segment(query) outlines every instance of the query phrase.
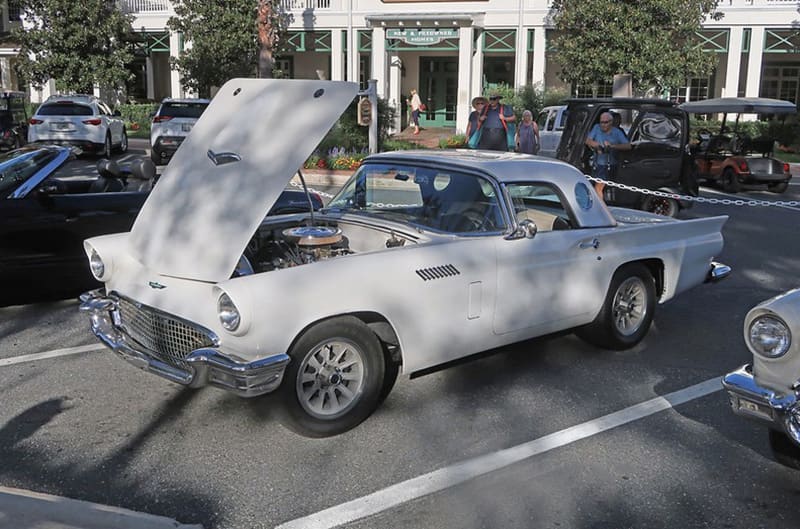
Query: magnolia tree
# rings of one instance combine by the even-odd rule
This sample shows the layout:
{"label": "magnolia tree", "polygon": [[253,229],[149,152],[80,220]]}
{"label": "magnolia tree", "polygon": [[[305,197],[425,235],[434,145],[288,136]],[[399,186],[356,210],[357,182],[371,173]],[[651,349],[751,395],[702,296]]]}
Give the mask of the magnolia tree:
{"label": "magnolia tree", "polygon": [[20,77],[38,87],[54,78],[57,90],[91,93],[95,85],[120,89],[134,77],[127,66],[133,59],[133,33],[130,16],[121,12],[116,2],[101,0],[21,0],[23,27],[14,30],[13,37],[19,45],[19,56],[16,66]]}
{"label": "magnolia tree", "polygon": [[172,65],[181,73],[184,85],[204,96],[210,95],[211,88],[220,86],[229,79],[236,77],[252,77],[258,74],[262,77],[271,77],[274,63],[273,50],[277,48],[281,34],[288,24],[288,19],[280,6],[280,0],[229,0],[223,3],[216,0],[173,0],[175,15],[168,22],[169,29],[182,33],[185,41],[189,44]]}
{"label": "magnolia tree", "polygon": [[643,0],[635,1],[581,0],[552,0],[551,21],[556,32],[552,42],[556,58],[562,67],[560,76],[566,83],[589,84],[611,80],[615,74],[630,74],[636,93],[661,93],[667,89],[685,85],[688,78],[710,75],[716,63],[716,57],[704,51],[697,33],[706,19],[719,19],[722,15],[715,12],[719,0]]}

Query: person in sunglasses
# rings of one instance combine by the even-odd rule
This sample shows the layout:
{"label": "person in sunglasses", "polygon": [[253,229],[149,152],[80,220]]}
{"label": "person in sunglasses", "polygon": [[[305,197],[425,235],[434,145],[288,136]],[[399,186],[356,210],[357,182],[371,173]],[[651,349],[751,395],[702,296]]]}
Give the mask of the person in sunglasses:
{"label": "person in sunglasses", "polygon": [[[598,123],[594,125],[588,134],[585,143],[594,153],[592,167],[592,176],[605,180],[613,180],[618,160],[617,152],[631,150],[631,145],[623,131],[617,127],[613,126],[613,115],[609,112],[603,112]],[[605,185],[601,183],[594,183],[598,193],[602,198]]]}
{"label": "person in sunglasses", "polygon": [[485,106],[479,115],[478,120],[478,126],[483,128],[478,148],[484,150],[509,151],[508,130],[508,123],[512,123],[516,120],[513,109],[510,105],[504,105],[500,103],[501,95],[496,92],[492,92],[489,98],[489,104]]}

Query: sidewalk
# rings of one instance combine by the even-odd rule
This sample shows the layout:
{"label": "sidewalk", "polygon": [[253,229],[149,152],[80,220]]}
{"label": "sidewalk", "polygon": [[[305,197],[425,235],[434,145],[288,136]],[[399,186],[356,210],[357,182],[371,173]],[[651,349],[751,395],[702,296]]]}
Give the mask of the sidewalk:
{"label": "sidewalk", "polygon": [[0,529],[202,529],[201,525],[186,525],[169,518],[142,513],[120,508],[6,487],[0,487]]}

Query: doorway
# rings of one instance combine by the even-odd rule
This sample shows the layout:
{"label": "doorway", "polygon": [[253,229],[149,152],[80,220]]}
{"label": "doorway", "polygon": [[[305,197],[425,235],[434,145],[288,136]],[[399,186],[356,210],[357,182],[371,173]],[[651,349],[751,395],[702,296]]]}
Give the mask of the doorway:
{"label": "doorway", "polygon": [[423,102],[427,107],[426,111],[421,113],[421,125],[431,127],[454,127],[456,123],[457,91],[458,87],[458,57],[420,57],[420,85],[418,91]]}

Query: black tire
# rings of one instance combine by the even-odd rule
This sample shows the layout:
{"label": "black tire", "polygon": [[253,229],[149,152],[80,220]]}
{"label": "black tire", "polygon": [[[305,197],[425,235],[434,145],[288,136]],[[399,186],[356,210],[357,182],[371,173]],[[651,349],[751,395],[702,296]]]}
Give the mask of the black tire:
{"label": "black tire", "polygon": [[647,196],[642,205],[642,210],[653,213],[674,218],[677,217],[680,208],[677,200],[671,198],[663,197]]}
{"label": "black tire", "polygon": [[784,193],[788,188],[788,182],[784,182],[780,183],[774,184],[769,184],[767,187],[768,190],[775,193],[780,194]]}
{"label": "black tire", "polygon": [[127,152],[128,148],[128,139],[127,132],[124,128],[122,134],[122,135],[118,149],[117,149],[119,153],[123,154]]}
{"label": "black tire", "polygon": [[770,429],[769,432],[769,444],[774,457],[779,463],[796,470],[800,470],[800,449],[785,433]]}
{"label": "black tire", "polygon": [[618,350],[631,348],[639,343],[647,334],[653,319],[656,299],[655,282],[650,270],[640,263],[632,263],[623,266],[616,271],[611,281],[601,310],[593,322],[577,330],[576,334],[582,339],[595,346]]}
{"label": "black tire", "polygon": [[385,366],[383,352],[377,336],[362,322],[355,317],[345,316],[327,320],[308,329],[296,342],[289,353],[291,360],[284,375],[284,379],[279,390],[282,402],[282,416],[284,425],[299,434],[311,437],[326,437],[340,434],[353,428],[366,419],[378,407],[384,383]]}
{"label": "black tire", "polygon": [[382,404],[391,392],[395,384],[399,374],[400,364],[392,359],[391,354],[388,350],[384,348],[384,364],[385,368],[383,381],[379,397],[379,404]]}
{"label": "black tire", "polygon": [[736,174],[732,168],[728,167],[723,172],[721,177],[721,181],[722,187],[725,192],[732,193],[738,193],[741,189],[741,185]]}
{"label": "black tire", "polygon": [[103,149],[99,155],[102,158],[111,158],[112,149],[112,145],[111,138],[110,134],[107,134],[104,143]]}

